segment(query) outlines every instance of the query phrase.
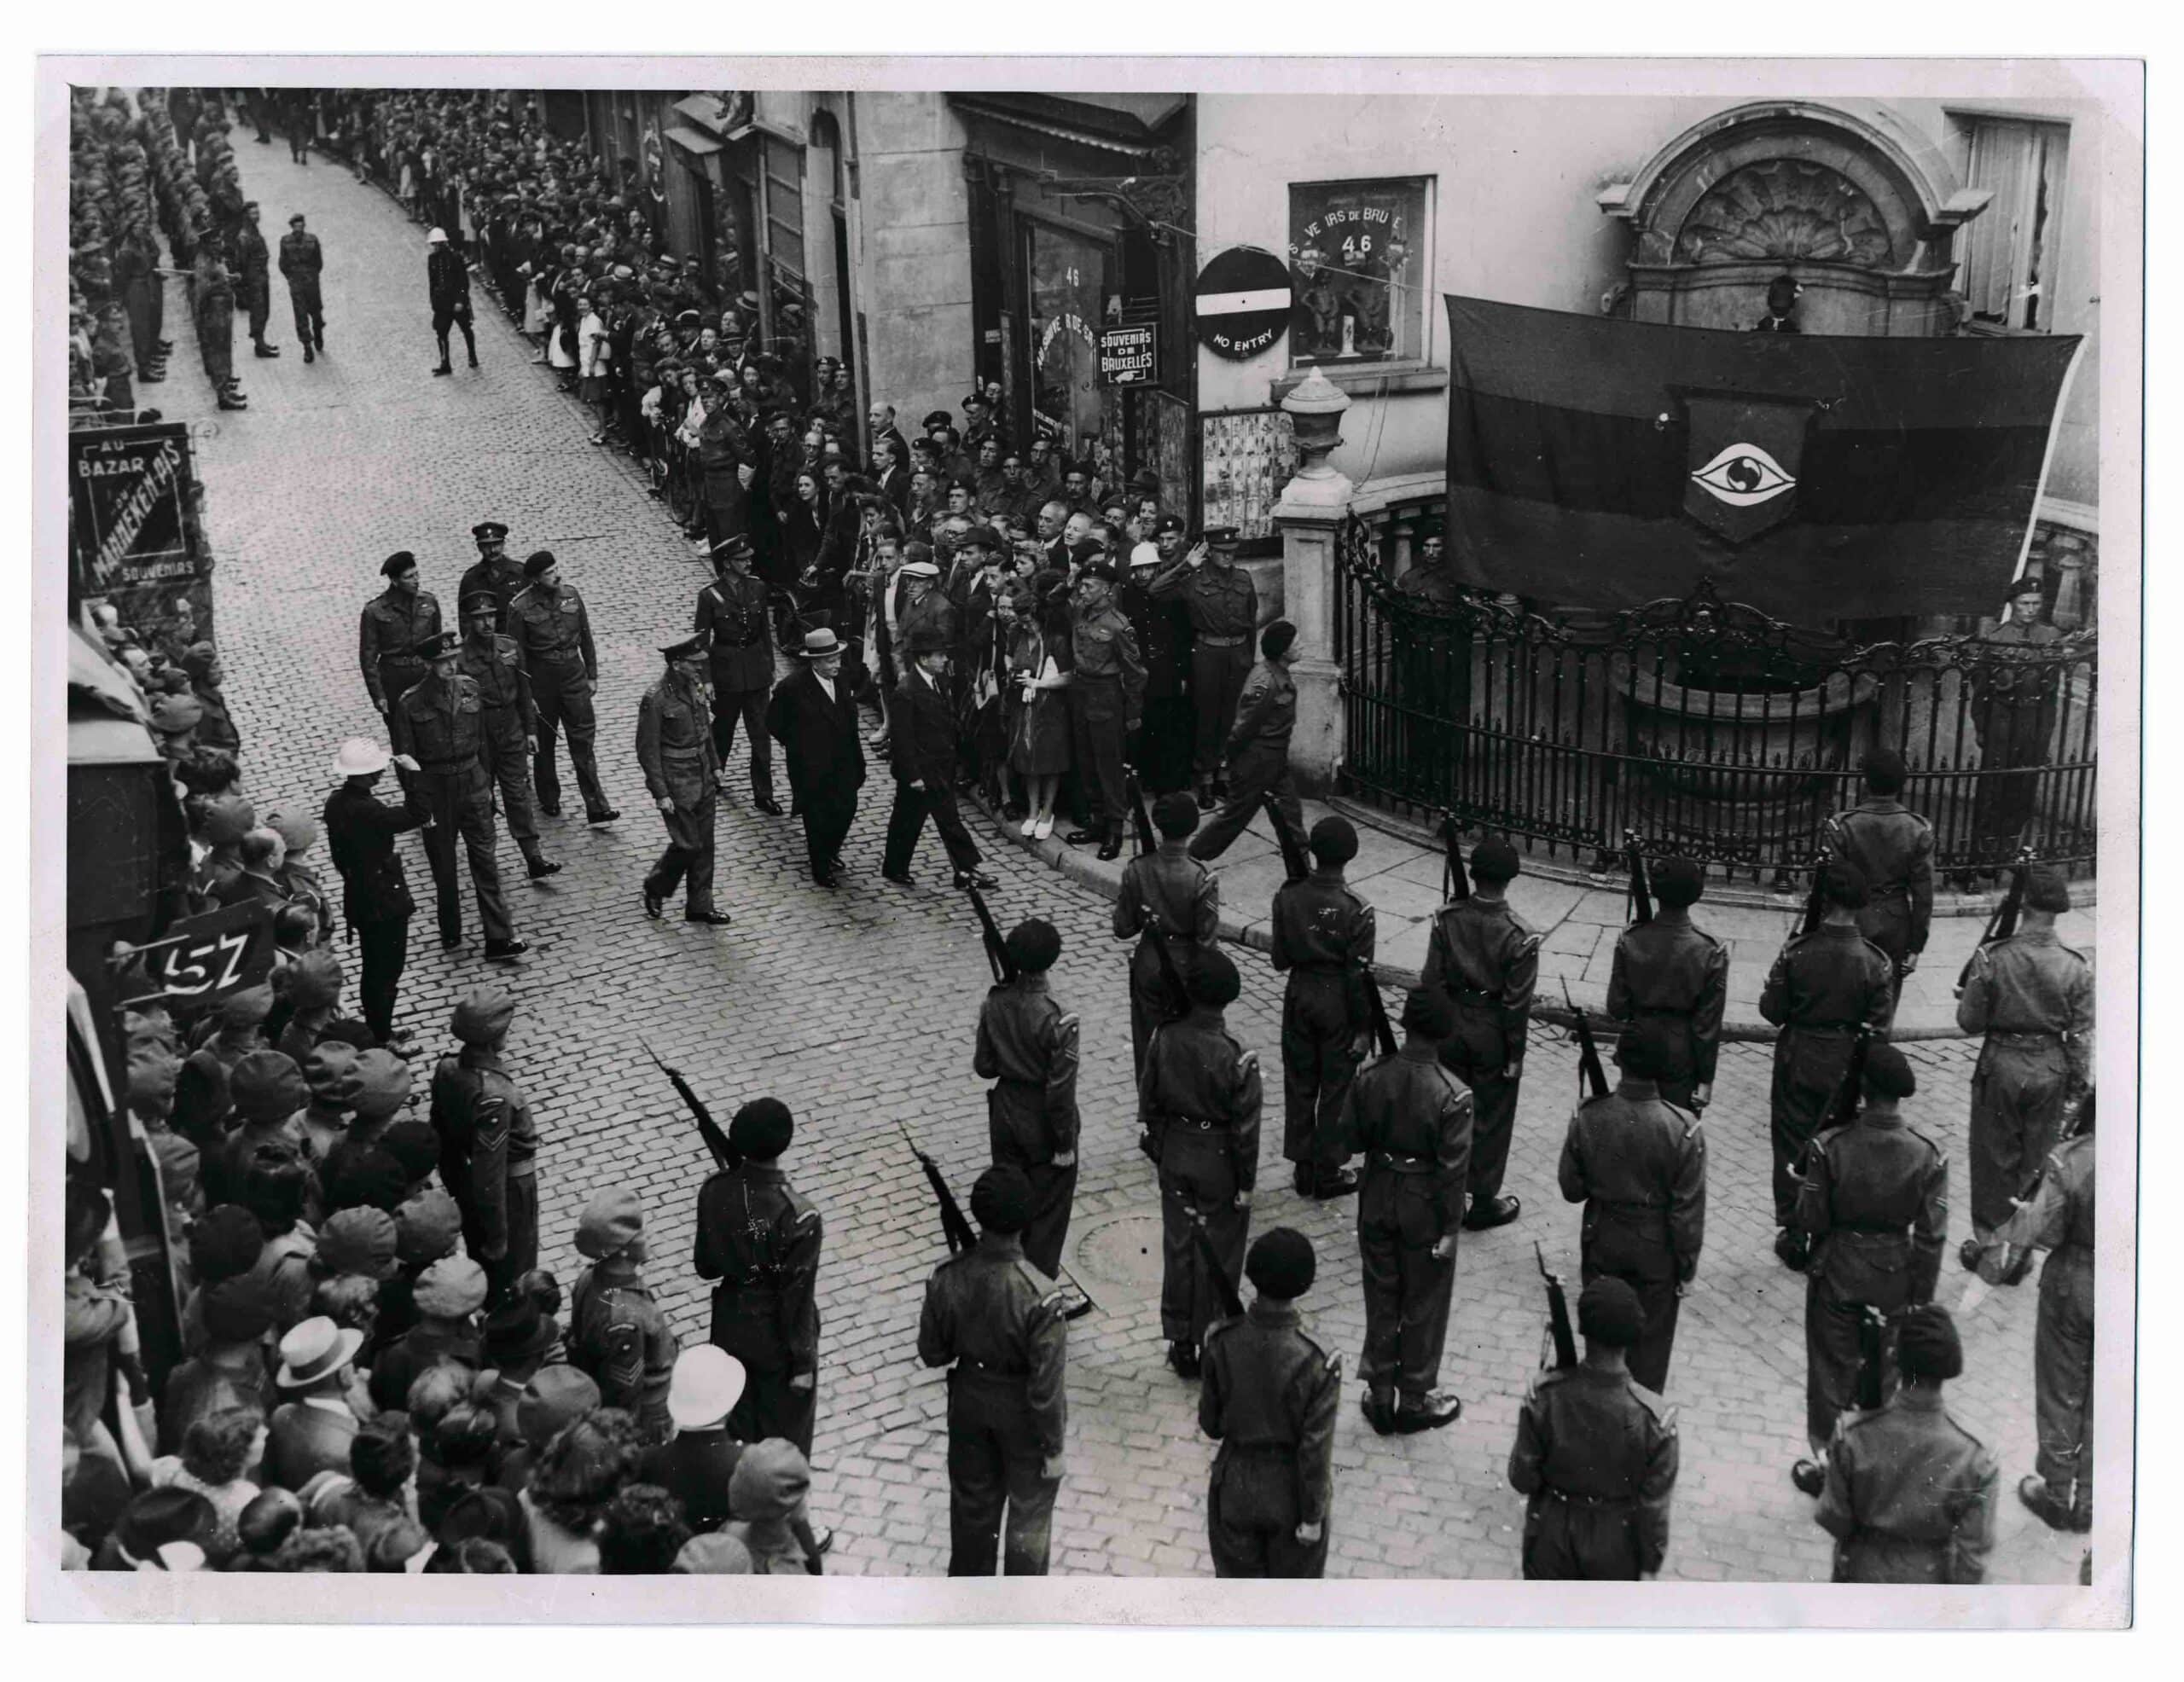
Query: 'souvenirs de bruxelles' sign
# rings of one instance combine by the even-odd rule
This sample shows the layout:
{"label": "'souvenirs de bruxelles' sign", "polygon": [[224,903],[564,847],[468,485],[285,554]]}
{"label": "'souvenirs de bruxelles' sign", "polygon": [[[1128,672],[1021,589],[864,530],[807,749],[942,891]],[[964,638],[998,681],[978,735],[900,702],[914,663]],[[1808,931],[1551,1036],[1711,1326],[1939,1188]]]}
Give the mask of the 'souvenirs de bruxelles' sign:
{"label": "'souvenirs de bruxelles' sign", "polygon": [[72,432],[70,436],[71,545],[80,589],[86,594],[106,595],[136,586],[193,578],[200,570],[190,549],[183,509],[187,489],[187,428],[177,422]]}
{"label": "'souvenirs de bruxelles' sign", "polygon": [[1097,345],[1100,384],[1107,386],[1152,386],[1159,382],[1157,329],[1153,324],[1102,327],[1098,332]]}

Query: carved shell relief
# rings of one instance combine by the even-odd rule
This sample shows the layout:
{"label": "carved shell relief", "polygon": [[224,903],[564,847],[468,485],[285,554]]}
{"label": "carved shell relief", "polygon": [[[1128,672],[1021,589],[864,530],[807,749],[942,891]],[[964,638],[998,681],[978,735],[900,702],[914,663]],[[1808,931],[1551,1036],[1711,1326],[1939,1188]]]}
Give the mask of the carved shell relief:
{"label": "carved shell relief", "polygon": [[1891,266],[1892,247],[1888,229],[1870,199],[1844,175],[1822,165],[1792,159],[1775,159],[1737,169],[1711,188],[1693,208],[1676,236],[1676,260],[1700,264],[1769,260],[1833,262],[1871,268]]}

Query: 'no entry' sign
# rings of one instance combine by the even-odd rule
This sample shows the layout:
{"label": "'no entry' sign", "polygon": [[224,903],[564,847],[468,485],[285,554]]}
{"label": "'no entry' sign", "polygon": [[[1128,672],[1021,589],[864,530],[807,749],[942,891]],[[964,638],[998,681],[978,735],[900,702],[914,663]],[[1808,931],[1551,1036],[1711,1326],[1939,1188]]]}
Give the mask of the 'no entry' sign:
{"label": "'no entry' sign", "polygon": [[1218,253],[1201,270],[1194,292],[1195,313],[1200,341],[1217,356],[1240,361],[1258,355],[1274,345],[1287,329],[1293,302],[1288,266],[1280,256],[1259,247],[1235,246]]}

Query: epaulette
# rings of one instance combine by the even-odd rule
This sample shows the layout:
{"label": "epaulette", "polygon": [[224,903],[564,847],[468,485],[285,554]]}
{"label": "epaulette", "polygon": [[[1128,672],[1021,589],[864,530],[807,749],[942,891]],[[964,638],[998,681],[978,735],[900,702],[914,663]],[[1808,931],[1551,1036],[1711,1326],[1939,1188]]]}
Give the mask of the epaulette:
{"label": "epaulette", "polygon": [[1691,1133],[1699,1129],[1701,1125],[1701,1117],[1695,1111],[1681,1106],[1664,1098],[1658,1100],[1671,1115],[1684,1124],[1685,1135],[1688,1137]]}
{"label": "epaulette", "polygon": [[536,579],[528,582],[510,598],[509,606],[513,607],[522,601],[533,592],[537,586]]}
{"label": "epaulette", "polygon": [[1339,1372],[1340,1367],[1340,1355],[1331,1354],[1319,1341],[1300,1326],[1295,1330],[1297,1337],[1319,1360],[1324,1369],[1329,1372]]}
{"label": "epaulette", "polygon": [[2058,940],[2057,944],[2061,949],[2090,966],[2094,961],[2090,955]]}
{"label": "epaulette", "polygon": [[799,1226],[818,1217],[819,1212],[816,1205],[808,1198],[793,1188],[784,1186],[782,1189],[785,1204],[793,1217],[792,1224]]}

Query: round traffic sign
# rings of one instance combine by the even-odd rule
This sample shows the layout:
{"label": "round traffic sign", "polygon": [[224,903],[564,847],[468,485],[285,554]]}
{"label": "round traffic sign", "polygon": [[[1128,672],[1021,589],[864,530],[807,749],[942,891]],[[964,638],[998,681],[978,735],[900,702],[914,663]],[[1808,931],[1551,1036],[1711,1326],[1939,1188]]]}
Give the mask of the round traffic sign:
{"label": "round traffic sign", "polygon": [[1288,264],[1279,256],[1260,247],[1234,246],[1219,252],[1206,264],[1197,281],[1194,299],[1199,340],[1217,355],[1239,362],[1257,356],[1275,344],[1287,329],[1293,302]]}

